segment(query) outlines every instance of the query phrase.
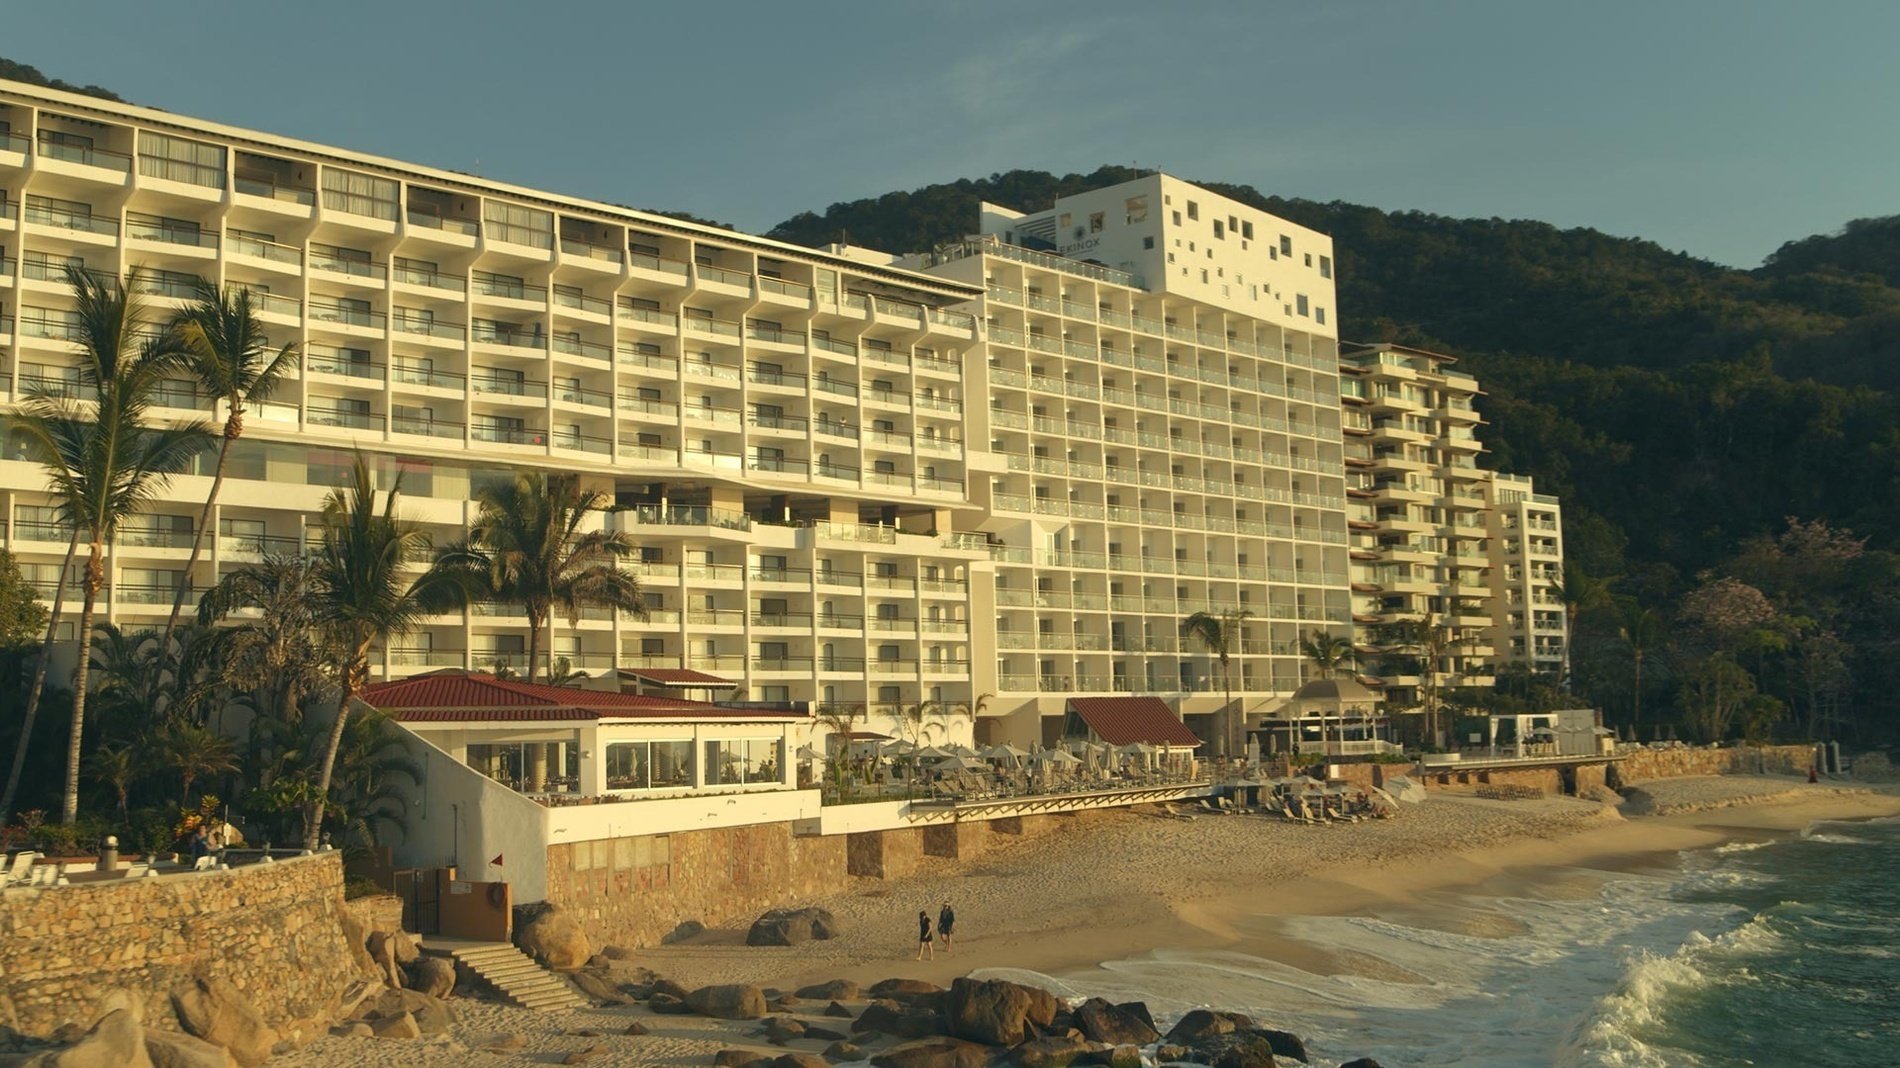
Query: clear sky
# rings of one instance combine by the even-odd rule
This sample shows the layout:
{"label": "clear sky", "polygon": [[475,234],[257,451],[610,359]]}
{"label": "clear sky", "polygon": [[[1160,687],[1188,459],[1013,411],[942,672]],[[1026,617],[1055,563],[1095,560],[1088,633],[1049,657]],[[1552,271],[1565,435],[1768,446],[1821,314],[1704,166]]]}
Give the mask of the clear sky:
{"label": "clear sky", "polygon": [[1900,2],[1544,2],[1536,0],[1135,3],[1112,0],[647,3],[640,0],[272,1],[0,0],[0,54],[72,82],[101,84],[136,102],[267,131],[642,207],[691,211],[755,231],[831,202],[1013,168],[1087,171],[1106,161],[1162,168],[1184,177],[1252,184],[1264,192],[1461,215],[1526,217],[1641,237],[1729,264],[1752,266],[1785,240],[1835,230],[1849,218],[1900,213]]}

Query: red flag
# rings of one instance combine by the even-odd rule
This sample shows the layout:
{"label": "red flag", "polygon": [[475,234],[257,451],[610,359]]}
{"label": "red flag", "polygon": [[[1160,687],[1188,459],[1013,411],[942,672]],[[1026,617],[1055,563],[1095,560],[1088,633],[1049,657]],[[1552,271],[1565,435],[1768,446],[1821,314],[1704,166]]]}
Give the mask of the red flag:
{"label": "red flag", "polygon": [[498,853],[496,857],[492,859],[489,863],[494,866],[502,866],[503,862],[503,854]]}

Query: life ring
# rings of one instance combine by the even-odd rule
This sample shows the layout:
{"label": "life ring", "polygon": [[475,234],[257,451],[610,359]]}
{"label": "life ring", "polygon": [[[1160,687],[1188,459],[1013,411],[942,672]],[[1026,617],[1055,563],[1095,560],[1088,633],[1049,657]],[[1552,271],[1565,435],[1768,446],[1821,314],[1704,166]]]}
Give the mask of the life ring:
{"label": "life ring", "polygon": [[488,901],[491,907],[498,910],[504,908],[507,903],[507,895],[506,884],[498,882],[489,884],[487,892]]}

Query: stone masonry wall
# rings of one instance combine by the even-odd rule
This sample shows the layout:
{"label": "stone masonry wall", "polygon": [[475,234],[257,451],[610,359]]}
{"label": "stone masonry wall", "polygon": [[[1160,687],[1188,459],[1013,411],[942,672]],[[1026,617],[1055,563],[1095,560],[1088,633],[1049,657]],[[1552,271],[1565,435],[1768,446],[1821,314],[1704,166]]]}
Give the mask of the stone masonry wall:
{"label": "stone masonry wall", "polygon": [[142,1001],[148,1026],[177,1029],[168,996],[175,985],[201,971],[227,980],[249,998],[272,1026],[325,1014],[356,975],[342,929],[342,862],[339,854],[327,854],[218,872],[188,873],[133,880],[110,880],[39,889],[10,889],[0,892],[0,1021],[28,1035],[47,1037],[64,1021],[86,1022],[96,999],[111,989],[126,989]]}
{"label": "stone masonry wall", "polygon": [[1690,748],[1636,751],[1616,762],[1615,769],[1618,780],[1624,784],[1659,778],[1738,774],[1806,774],[1815,758],[1815,747],[1803,745],[1762,747],[1734,747],[1715,749]]}
{"label": "stone masonry wall", "polygon": [[711,926],[747,922],[768,908],[791,904],[842,889],[847,883],[844,837],[794,836],[789,822],[552,845],[548,849],[548,902],[574,912],[597,944],[651,945],[684,920],[694,919]]}

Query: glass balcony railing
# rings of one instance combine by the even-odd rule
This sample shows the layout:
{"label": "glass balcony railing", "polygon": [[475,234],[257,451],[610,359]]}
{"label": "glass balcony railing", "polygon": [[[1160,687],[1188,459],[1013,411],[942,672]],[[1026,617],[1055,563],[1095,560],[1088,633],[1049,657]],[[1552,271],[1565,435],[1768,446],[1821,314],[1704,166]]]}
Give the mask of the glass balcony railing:
{"label": "glass balcony railing", "polygon": [[58,140],[43,131],[38,140],[38,153],[41,157],[129,173],[131,156],[126,153]]}
{"label": "glass balcony railing", "polygon": [[226,239],[227,251],[270,261],[276,263],[298,265],[303,260],[300,248],[246,235],[227,232]]}
{"label": "glass balcony railing", "polygon": [[27,223],[56,227],[70,230],[108,235],[117,235],[119,226],[115,220],[97,217],[89,213],[76,212],[69,210],[37,206],[29,202],[25,207],[24,218]]}
{"label": "glass balcony railing", "polygon": [[176,220],[139,213],[126,213],[125,231],[126,237],[184,246],[216,250],[219,243],[218,235],[204,230],[188,220]]}

